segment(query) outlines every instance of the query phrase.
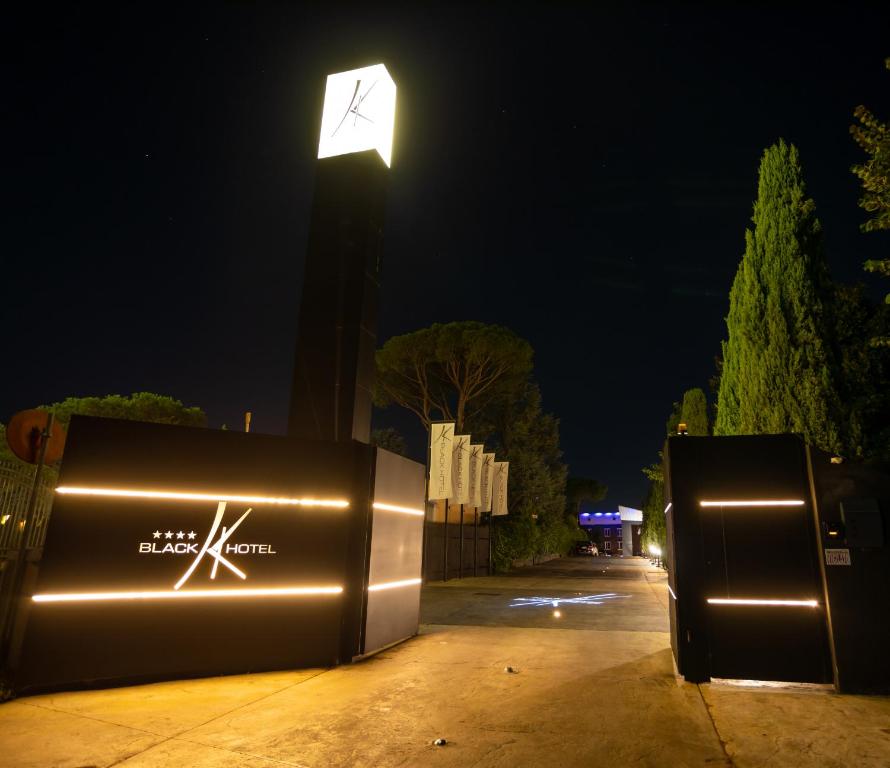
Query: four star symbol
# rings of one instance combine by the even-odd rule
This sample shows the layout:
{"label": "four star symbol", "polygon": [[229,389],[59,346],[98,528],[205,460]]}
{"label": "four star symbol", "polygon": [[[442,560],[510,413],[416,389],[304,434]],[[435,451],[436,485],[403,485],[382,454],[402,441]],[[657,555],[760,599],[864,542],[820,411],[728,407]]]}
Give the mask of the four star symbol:
{"label": "four star symbol", "polygon": [[190,540],[194,540],[197,536],[196,532],[192,530],[187,533],[181,530],[176,532],[169,530],[163,533],[159,530],[156,530],[152,535],[154,539],[160,539],[162,535],[167,539],[171,539],[175,536],[176,539],[183,539],[187,537]]}

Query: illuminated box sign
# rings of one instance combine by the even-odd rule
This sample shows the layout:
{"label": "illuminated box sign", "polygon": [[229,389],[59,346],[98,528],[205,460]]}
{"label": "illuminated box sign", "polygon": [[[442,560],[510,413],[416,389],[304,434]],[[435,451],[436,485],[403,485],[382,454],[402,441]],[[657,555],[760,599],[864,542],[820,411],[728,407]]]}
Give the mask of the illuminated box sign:
{"label": "illuminated box sign", "polygon": [[328,75],[326,87],[319,143],[318,158],[323,158],[370,150],[376,150],[388,167],[391,159],[396,97],[396,86],[383,63],[369,67]]}
{"label": "illuminated box sign", "polygon": [[75,417],[72,424],[25,635],[19,685],[26,688],[102,680],[114,681],[230,673],[339,663],[417,633],[423,512],[423,466],[362,444],[297,441],[278,437]]}

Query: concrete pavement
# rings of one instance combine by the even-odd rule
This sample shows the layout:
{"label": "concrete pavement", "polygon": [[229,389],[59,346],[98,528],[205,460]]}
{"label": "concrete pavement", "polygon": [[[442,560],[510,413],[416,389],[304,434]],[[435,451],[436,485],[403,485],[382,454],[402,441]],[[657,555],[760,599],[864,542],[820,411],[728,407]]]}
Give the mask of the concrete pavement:
{"label": "concrete pavement", "polygon": [[[665,576],[640,560],[572,557],[503,577],[470,579],[425,587],[421,635],[360,664],[344,667],[175,682],[116,689],[28,697],[0,705],[0,763],[4,766],[196,766],[203,768],[222,766],[587,766],[636,764],[646,766],[885,766],[890,764],[890,698],[841,696],[814,690],[752,690],[682,683],[675,678],[668,645]],[[449,742],[441,748],[431,744],[438,736]]]}

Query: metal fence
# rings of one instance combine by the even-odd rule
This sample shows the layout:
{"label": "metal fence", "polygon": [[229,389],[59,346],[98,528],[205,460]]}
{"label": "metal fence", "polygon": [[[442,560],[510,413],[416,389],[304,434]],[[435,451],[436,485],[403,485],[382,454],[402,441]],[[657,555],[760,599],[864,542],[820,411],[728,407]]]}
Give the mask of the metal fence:
{"label": "metal fence", "polygon": [[[0,559],[7,557],[10,552],[15,553],[20,549],[30,494],[33,486],[35,467],[17,464],[7,461],[0,461]],[[44,541],[53,498],[54,474],[50,468],[44,468],[39,488],[35,510],[35,517],[31,524],[26,549],[36,549],[42,547]]]}
{"label": "metal fence", "polygon": [[[19,596],[12,593],[16,590],[15,580],[16,566],[20,554],[31,492],[34,485],[35,467],[0,460],[0,640],[8,637],[9,622],[13,621],[14,608]],[[32,561],[38,558],[44,542],[53,499],[53,488],[55,484],[55,471],[45,467],[38,488],[33,520],[28,528],[28,537],[25,546],[25,560]],[[0,656],[5,657],[5,649],[0,649]]]}

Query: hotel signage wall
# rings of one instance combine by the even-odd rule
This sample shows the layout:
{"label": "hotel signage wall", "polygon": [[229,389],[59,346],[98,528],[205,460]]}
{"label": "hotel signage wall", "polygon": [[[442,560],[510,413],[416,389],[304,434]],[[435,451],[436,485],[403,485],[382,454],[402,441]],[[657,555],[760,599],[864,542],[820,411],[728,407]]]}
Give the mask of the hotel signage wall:
{"label": "hotel signage wall", "polygon": [[[27,623],[18,681],[22,688],[78,683],[87,680],[123,680],[216,674],[335,663],[372,651],[363,640],[371,555],[368,532],[387,500],[374,498],[375,449],[358,443],[312,443],[269,436],[75,417],[72,424],[44,552]],[[404,459],[400,470],[420,487],[416,500],[408,491],[379,515],[422,522],[423,467]],[[420,572],[409,559],[395,571],[398,580],[419,583]],[[408,628],[393,641],[414,633]],[[411,624],[400,618],[399,630]]]}

